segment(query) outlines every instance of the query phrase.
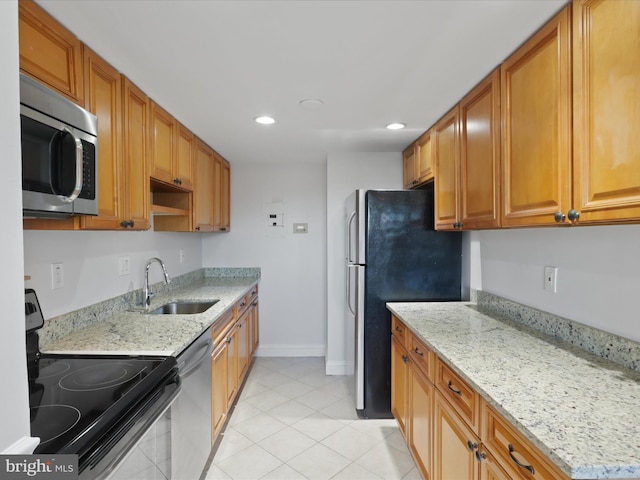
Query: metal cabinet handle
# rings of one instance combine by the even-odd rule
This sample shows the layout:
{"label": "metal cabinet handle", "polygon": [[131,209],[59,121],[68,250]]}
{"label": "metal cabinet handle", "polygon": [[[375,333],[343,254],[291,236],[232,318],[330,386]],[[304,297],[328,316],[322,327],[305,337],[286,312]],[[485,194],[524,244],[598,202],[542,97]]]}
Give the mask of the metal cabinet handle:
{"label": "metal cabinet handle", "polygon": [[559,211],[554,214],[554,219],[556,223],[561,223],[564,221],[565,221],[566,216],[560,211]]}
{"label": "metal cabinet handle", "polygon": [[478,448],[478,446],[476,442],[471,442],[473,441],[469,440],[467,442],[467,447],[469,451],[473,451]]}
{"label": "metal cabinet handle", "polygon": [[570,209],[567,214],[568,219],[573,222],[579,220],[580,214],[581,213],[573,209]]}
{"label": "metal cabinet handle", "polygon": [[449,381],[448,384],[448,389],[454,393],[460,396],[462,396],[462,392],[459,390],[454,389],[452,385],[453,385],[451,381]]}
{"label": "metal cabinet handle", "polygon": [[402,355],[402,359],[405,364],[408,364],[409,363],[409,359],[406,355]]}
{"label": "metal cabinet handle", "polygon": [[509,455],[515,464],[516,463],[519,467],[526,469],[531,475],[535,474],[534,467],[531,465],[527,465],[520,462],[513,454],[515,450],[513,446],[510,444],[508,445]]}
{"label": "metal cabinet handle", "polygon": [[424,357],[424,353],[420,351],[418,347],[415,347],[414,349],[414,353],[422,357]]}
{"label": "metal cabinet handle", "polygon": [[484,452],[476,451],[475,454],[476,459],[479,464],[482,460],[486,459],[486,455]]}
{"label": "metal cabinet handle", "polygon": [[398,326],[396,326],[395,329],[395,331],[399,333],[403,333],[403,329]]}

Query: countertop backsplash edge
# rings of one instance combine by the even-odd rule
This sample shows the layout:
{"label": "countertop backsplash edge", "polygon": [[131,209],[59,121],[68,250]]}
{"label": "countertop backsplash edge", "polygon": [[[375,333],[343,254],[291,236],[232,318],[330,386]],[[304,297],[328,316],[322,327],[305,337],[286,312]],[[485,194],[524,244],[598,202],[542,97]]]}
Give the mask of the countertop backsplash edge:
{"label": "countertop backsplash edge", "polygon": [[503,316],[509,320],[525,325],[533,329],[568,343],[573,346],[607,359],[617,364],[635,371],[640,371],[640,343],[630,339],[550,313],[512,301],[485,291],[472,289],[471,294],[480,310],[485,310],[497,315]]}
{"label": "countertop backsplash edge", "polygon": [[[96,323],[128,310],[140,303],[142,294],[142,288],[129,291],[121,295],[45,320],[43,328],[38,331],[40,345],[47,345],[68,335],[77,330],[88,327]],[[165,285],[162,281],[153,285],[153,291],[158,295],[165,295],[206,278],[260,278],[261,268],[225,268],[205,267],[177,276],[171,276],[171,284]]]}

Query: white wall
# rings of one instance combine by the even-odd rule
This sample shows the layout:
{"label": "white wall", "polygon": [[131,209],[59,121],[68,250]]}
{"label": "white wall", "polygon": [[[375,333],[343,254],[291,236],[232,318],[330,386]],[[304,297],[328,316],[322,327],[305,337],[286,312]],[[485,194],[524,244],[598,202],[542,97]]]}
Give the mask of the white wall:
{"label": "white wall", "polygon": [[4,392],[2,403],[0,410],[0,453],[22,437],[30,436],[24,323],[24,302],[22,252],[22,211],[19,109],[18,63],[18,11],[17,0],[0,1],[0,103],[0,143],[2,147],[3,211],[0,235],[2,270],[0,277],[0,297],[2,304],[0,363],[4,367],[0,378]]}
{"label": "white wall", "polygon": [[[638,312],[638,298],[640,294],[640,225],[588,227],[504,230],[470,233],[474,258],[471,279],[471,287],[494,293],[509,299],[638,341],[640,341],[640,316]],[[545,265],[558,267],[557,294],[543,290],[543,269]]]}
{"label": "white wall", "polygon": [[[243,163],[231,165],[231,232],[203,237],[203,267],[260,267],[262,276],[260,284],[260,344],[258,356],[324,356],[326,343],[326,191],[326,171],[324,163],[280,164],[258,164]],[[284,228],[268,228],[264,204],[283,203],[283,207],[273,206],[274,211],[284,211]],[[308,234],[292,234],[292,225],[294,223],[308,223]]]}
{"label": "white wall", "polygon": [[326,372],[333,375],[348,374],[353,371],[353,359],[351,353],[351,344],[353,340],[350,336],[353,326],[347,323],[345,292],[345,220],[344,201],[356,189],[402,189],[402,157],[400,153],[351,153],[349,154],[329,154],[327,161],[327,234],[326,238],[327,258],[327,314],[326,325],[327,333]]}
{"label": "white wall", "polygon": [[[32,280],[26,282],[26,286],[36,290],[45,319],[51,318],[141,288],[143,283],[143,271],[147,260],[152,257],[160,257],[164,262],[170,276],[175,276],[201,268],[202,260],[201,233],[177,233],[146,231],[142,232],[120,231],[26,231],[24,233],[24,267],[26,274],[31,276]],[[63,263],[64,273],[64,288],[52,290],[51,285],[51,263]],[[118,260],[120,256],[130,256],[130,275],[118,276]],[[149,271],[150,282],[155,283],[162,281],[161,267],[153,264]],[[179,263],[179,249],[186,250],[184,263]]]}

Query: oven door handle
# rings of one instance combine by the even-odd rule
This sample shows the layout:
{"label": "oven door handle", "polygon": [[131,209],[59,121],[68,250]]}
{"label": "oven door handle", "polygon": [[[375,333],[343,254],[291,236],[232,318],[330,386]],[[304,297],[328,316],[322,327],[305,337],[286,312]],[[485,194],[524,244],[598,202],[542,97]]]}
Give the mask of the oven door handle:
{"label": "oven door handle", "polygon": [[134,434],[126,435],[122,436],[115,444],[111,445],[105,446],[106,452],[100,455],[88,464],[86,469],[78,475],[80,480],[108,480],[120,465],[144,438],[146,433],[155,425],[176,400],[181,391],[179,379],[177,382],[167,385],[164,393],[153,401],[153,405],[149,408],[141,415],[131,421],[140,426]]}

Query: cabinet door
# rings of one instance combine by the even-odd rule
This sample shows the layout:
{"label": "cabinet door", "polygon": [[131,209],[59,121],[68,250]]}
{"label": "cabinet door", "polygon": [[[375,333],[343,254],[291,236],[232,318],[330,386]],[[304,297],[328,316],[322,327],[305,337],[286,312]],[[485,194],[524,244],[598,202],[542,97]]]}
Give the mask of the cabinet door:
{"label": "cabinet door", "polygon": [[555,223],[553,215],[557,212],[567,212],[571,201],[571,76],[570,53],[570,4],[539,31],[501,65],[502,119],[503,128],[502,175],[504,187],[502,226],[550,225]]}
{"label": "cabinet door", "polygon": [[192,132],[182,125],[178,123],[177,130],[178,134],[177,139],[177,149],[175,163],[173,168],[174,176],[174,183],[186,190],[193,190],[193,168],[196,139]]}
{"label": "cabinet door", "polygon": [[409,374],[408,357],[405,348],[395,335],[392,334],[391,347],[391,411],[398,424],[403,435],[408,441],[407,432],[407,401],[408,379]]}
{"label": "cabinet door", "polygon": [[150,110],[149,99],[144,93],[127,79],[122,77],[123,93],[123,171],[127,173],[123,177],[124,197],[127,207],[123,216],[126,227],[138,230],[146,230],[150,228],[150,214],[149,210],[150,194],[148,166],[149,162]]}
{"label": "cabinet door", "polygon": [[413,187],[417,184],[415,154],[414,145],[409,146],[403,153],[403,186],[405,189],[409,189]]}
{"label": "cabinet door", "polygon": [[465,229],[495,228],[500,226],[500,81],[499,70],[496,70],[469,93],[460,103],[460,188],[460,219]]}
{"label": "cabinet door", "polygon": [[194,216],[195,230],[203,232],[213,231],[214,227],[214,177],[215,160],[213,150],[201,141],[197,141],[196,146],[196,150],[194,196]]}
{"label": "cabinet door", "polygon": [[248,320],[249,318],[250,310],[248,309],[239,319],[237,323],[237,360],[238,384],[240,384],[245,375],[246,375],[249,363],[249,352],[250,348],[249,343],[250,339],[249,324]]}
{"label": "cabinet door", "polygon": [[436,389],[434,405],[434,443],[433,478],[437,480],[479,480],[479,467],[475,457],[475,453],[480,441],[448,403]]}
{"label": "cabinet door", "polygon": [[93,52],[85,47],[85,88],[86,108],[98,117],[98,136],[99,140],[97,152],[98,164],[98,216],[94,217],[88,216],[82,217],[82,227],[88,229],[119,229],[122,220],[121,215],[124,209],[122,197],[120,193],[122,188],[121,183],[124,177],[122,169],[122,113],[121,80],[120,75],[117,71]]}
{"label": "cabinet door", "polygon": [[409,382],[408,405],[409,415],[407,428],[409,437],[408,440],[408,445],[418,468],[422,475],[423,479],[427,480],[431,478],[432,466],[431,461],[433,445],[432,432],[433,400],[433,395],[434,387],[416,368],[409,368]]}
{"label": "cabinet door", "polygon": [[573,208],[580,213],[579,221],[608,222],[640,219],[640,150],[637,139],[640,122],[640,97],[638,90],[640,79],[640,1],[613,1],[581,0],[574,3],[573,57],[574,127],[574,195]]}
{"label": "cabinet door", "polygon": [[435,217],[435,225],[437,230],[448,230],[459,228],[458,212],[459,172],[459,108],[455,107],[440,120],[436,124],[433,128],[434,142],[434,155],[435,177],[434,189]]}
{"label": "cabinet door", "polygon": [[249,354],[251,359],[253,357],[256,351],[259,344],[259,301],[257,297],[252,301],[252,305],[250,308],[250,350]]}
{"label": "cabinet door", "polygon": [[228,395],[227,391],[228,377],[228,351],[226,341],[224,341],[212,352],[212,444],[220,431],[226,418],[228,403]]}
{"label": "cabinet door", "polygon": [[433,159],[432,144],[431,140],[433,131],[429,130],[418,139],[415,145],[415,160],[416,168],[417,184],[422,184],[433,179]]}
{"label": "cabinet door", "polygon": [[19,5],[19,36],[20,70],[38,80],[78,104],[84,107],[84,79],[82,49],[82,44],[78,39],[31,0],[20,0]]}
{"label": "cabinet door", "polygon": [[152,155],[151,176],[156,179],[167,183],[174,184],[173,167],[174,159],[176,155],[177,124],[174,118],[157,104],[151,100],[151,151]]}
{"label": "cabinet door", "polygon": [[238,339],[237,326],[234,325],[227,337],[225,341],[227,342],[227,388],[226,392],[227,396],[227,409],[232,403],[239,387],[238,378],[239,378],[237,364],[238,366]]}
{"label": "cabinet door", "polygon": [[230,230],[230,164],[216,153],[215,169],[214,216],[214,230],[225,232]]}

